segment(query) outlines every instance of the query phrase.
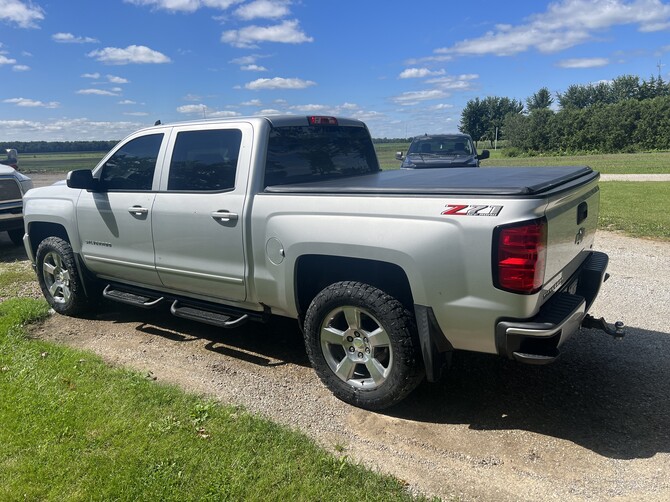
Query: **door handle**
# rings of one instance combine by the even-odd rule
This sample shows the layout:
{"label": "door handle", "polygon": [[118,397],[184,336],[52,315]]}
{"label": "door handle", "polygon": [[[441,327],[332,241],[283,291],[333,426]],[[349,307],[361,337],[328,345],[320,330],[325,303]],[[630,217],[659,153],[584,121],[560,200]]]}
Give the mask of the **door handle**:
{"label": "door handle", "polygon": [[215,211],[211,213],[211,217],[222,222],[232,222],[238,220],[238,214],[225,210],[218,210],[220,211]]}
{"label": "door handle", "polygon": [[128,212],[134,215],[139,216],[145,215],[148,214],[149,210],[148,209],[138,205],[128,208]]}

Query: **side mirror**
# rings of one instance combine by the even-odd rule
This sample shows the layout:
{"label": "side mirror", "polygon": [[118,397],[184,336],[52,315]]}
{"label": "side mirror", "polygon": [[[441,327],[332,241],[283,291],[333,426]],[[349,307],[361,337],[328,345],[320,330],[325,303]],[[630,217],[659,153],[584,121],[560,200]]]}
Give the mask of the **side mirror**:
{"label": "side mirror", "polygon": [[67,185],[69,188],[84,189],[91,191],[96,190],[98,183],[98,179],[93,178],[92,171],[87,169],[70,171],[67,176]]}
{"label": "side mirror", "polygon": [[482,150],[482,152],[478,155],[478,159],[481,160],[488,159],[490,156],[490,151],[485,149],[486,150]]}
{"label": "side mirror", "polygon": [[395,155],[396,160],[402,161],[403,159],[404,161],[404,156],[402,151],[397,151]]}

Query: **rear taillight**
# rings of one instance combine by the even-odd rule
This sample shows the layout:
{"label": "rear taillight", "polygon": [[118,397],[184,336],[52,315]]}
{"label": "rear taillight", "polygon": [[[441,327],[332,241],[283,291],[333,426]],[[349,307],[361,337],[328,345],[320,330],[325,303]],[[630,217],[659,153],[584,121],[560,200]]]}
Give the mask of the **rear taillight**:
{"label": "rear taillight", "polygon": [[533,294],[540,290],[544,281],[546,257],[547,229],[546,220],[542,219],[524,223],[498,227],[494,234],[493,267],[494,287],[508,291],[521,294]]}
{"label": "rear taillight", "polygon": [[310,125],[338,125],[338,121],[335,117],[325,116],[309,116],[308,119]]}

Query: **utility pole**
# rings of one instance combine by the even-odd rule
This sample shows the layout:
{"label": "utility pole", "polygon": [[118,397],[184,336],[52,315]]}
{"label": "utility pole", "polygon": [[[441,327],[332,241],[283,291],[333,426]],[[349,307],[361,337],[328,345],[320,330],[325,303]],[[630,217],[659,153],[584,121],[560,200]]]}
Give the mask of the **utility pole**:
{"label": "utility pole", "polygon": [[659,60],[656,65],[658,69],[658,75],[659,81],[661,78],[661,68],[666,65],[661,63],[661,60]]}

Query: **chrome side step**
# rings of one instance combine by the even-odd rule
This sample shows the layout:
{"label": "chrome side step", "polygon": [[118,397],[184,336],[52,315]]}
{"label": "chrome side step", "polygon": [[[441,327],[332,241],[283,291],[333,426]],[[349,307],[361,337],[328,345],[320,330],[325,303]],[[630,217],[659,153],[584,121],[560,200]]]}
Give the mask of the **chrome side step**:
{"label": "chrome side step", "polygon": [[114,301],[147,309],[158,306],[164,299],[163,297],[151,297],[140,294],[113,288],[112,285],[107,285],[103,292],[103,297]]}
{"label": "chrome side step", "polygon": [[180,305],[179,301],[175,300],[172,305],[170,311],[175,316],[204,323],[228,329],[235,328],[245,323],[249,318],[249,314],[244,314],[238,317],[232,317],[226,314],[202,309],[188,305]]}

